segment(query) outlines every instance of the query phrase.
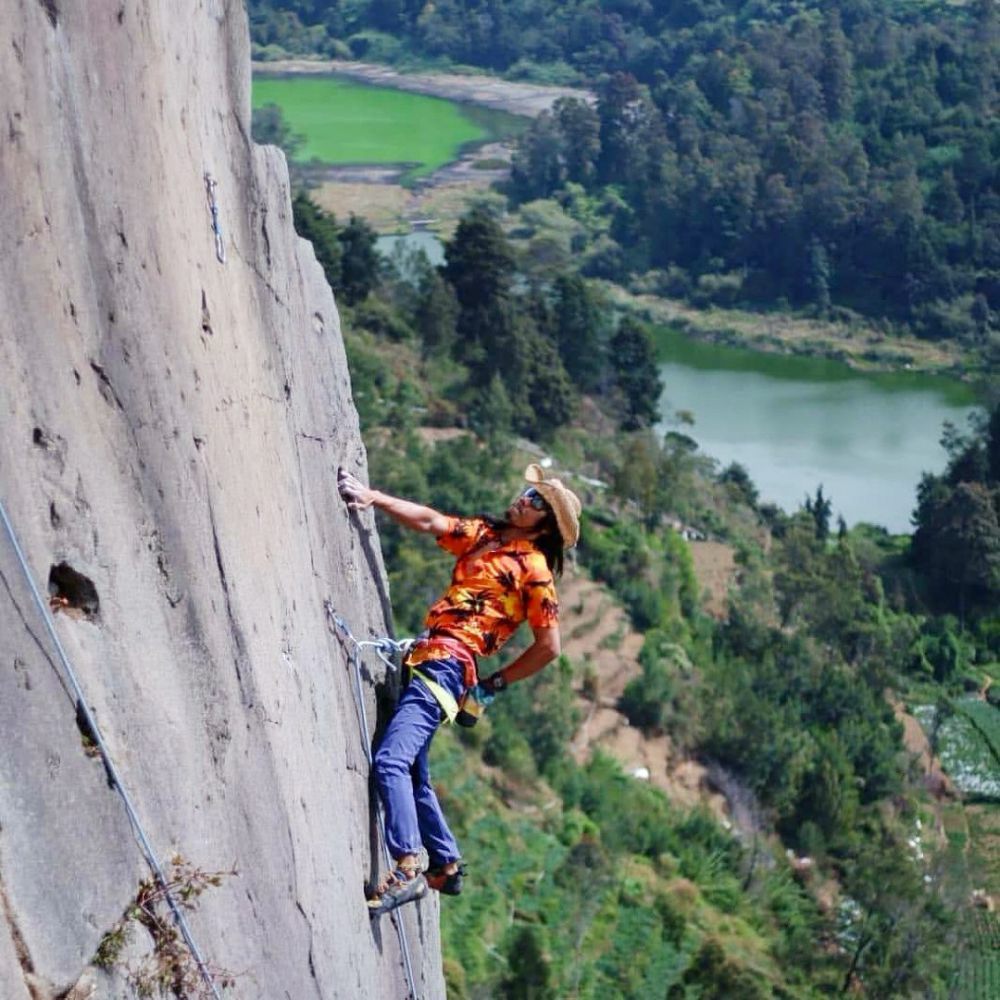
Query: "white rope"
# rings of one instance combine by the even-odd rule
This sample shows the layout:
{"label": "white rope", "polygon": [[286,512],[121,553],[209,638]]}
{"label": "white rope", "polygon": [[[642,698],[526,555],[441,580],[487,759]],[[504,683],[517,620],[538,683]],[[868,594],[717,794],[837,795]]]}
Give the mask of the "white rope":
{"label": "white rope", "polygon": [[146,861],[153,873],[176,923],[205,983],[216,1000],[222,1000],[215,982],[202,957],[181,908],[174,898],[163,870],[156,857],[148,837],[141,823],[136,810],[110,754],[109,750],[87,702],[80,684],[55,629],[51,614],[38,589],[4,506],[0,500],[0,517],[26,580],[55,648],[77,703],[77,708],[99,752],[110,783],[122,799],[127,815]]}
{"label": "white rope", "polygon": [[[360,666],[362,652],[366,649],[372,649],[389,670],[396,672],[397,666],[391,657],[405,654],[413,643],[412,639],[397,641],[388,637],[366,640],[357,640],[344,619],[335,612],[330,601],[325,599],[324,606],[328,618],[335,628],[335,634],[351,642],[355,649],[348,651],[348,663],[354,668],[355,694],[362,734],[362,743],[370,771],[374,765],[370,733],[365,705]],[[398,911],[392,910],[390,914],[397,929],[410,993],[413,1000],[418,1000],[413,970],[404,924]],[[391,868],[394,862],[389,851],[385,835],[384,818],[380,801],[376,798],[375,808],[378,834],[387,866]]]}
{"label": "white rope", "polygon": [[226,264],[226,257],[224,239],[219,216],[219,207],[217,202],[216,191],[218,183],[210,173],[206,172],[204,176],[210,211],[215,242],[216,254],[219,263]]}

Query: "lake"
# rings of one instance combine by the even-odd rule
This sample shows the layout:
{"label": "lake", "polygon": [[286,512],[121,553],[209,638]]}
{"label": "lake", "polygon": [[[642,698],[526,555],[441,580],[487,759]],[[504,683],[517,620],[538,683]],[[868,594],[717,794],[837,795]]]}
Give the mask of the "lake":
{"label": "lake", "polygon": [[[977,399],[970,388],[951,379],[914,373],[860,374],[839,363],[820,359],[769,354],[694,341],[675,329],[657,328],[656,337],[665,389],[659,405],[665,420],[663,427],[690,433],[704,452],[726,465],[735,460],[746,467],[764,499],[793,512],[821,484],[832,501],[834,518],[841,513],[849,524],[865,521],[882,525],[893,532],[909,532],[921,472],[941,471],[947,458],[939,443],[944,420],[963,426]],[[680,409],[692,412],[696,423],[690,429],[669,418]]]}
{"label": "lake", "polygon": [[436,234],[428,230],[416,230],[406,234],[393,234],[379,236],[376,241],[376,250],[389,260],[397,260],[397,254],[402,254],[405,262],[405,257],[418,251],[423,251],[432,266],[436,267],[445,264],[444,244]]}
{"label": "lake", "polygon": [[410,181],[454,160],[468,147],[519,133],[528,120],[504,112],[461,104],[440,98],[359,83],[327,75],[276,75],[254,74],[252,90],[252,105],[277,104],[290,128],[304,140],[295,158],[302,163],[314,159],[332,165],[396,165],[408,168],[403,178]]}

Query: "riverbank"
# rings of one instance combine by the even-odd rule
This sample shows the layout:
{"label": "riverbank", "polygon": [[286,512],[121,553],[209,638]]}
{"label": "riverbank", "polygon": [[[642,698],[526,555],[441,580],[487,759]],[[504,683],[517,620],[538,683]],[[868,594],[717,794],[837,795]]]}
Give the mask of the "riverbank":
{"label": "riverbank", "polygon": [[966,382],[975,381],[978,373],[977,360],[954,341],[926,341],[912,336],[887,334],[874,325],[861,320],[848,324],[779,313],[762,313],[715,307],[699,309],[682,301],[662,298],[648,294],[635,294],[609,282],[600,282],[608,298],[616,307],[631,312],[649,322],[677,327],[693,339],[765,352],[819,357],[844,363],[854,370],[865,372],[915,371],[949,376]]}
{"label": "riverbank", "polygon": [[596,94],[584,89],[510,81],[488,76],[425,72],[403,73],[386,66],[346,60],[316,60],[298,59],[269,62],[252,62],[253,73],[284,74],[330,74],[363,83],[413,92],[481,106],[534,119],[551,108],[560,97],[570,97],[596,104]]}

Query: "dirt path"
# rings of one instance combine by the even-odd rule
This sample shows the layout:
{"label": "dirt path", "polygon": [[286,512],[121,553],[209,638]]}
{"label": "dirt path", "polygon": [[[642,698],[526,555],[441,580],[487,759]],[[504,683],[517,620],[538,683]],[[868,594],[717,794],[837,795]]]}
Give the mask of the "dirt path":
{"label": "dirt path", "polygon": [[890,699],[895,717],[904,726],[903,742],[907,751],[915,756],[925,778],[925,784],[934,799],[959,799],[960,797],[941,765],[940,760],[931,753],[930,743],[919,721],[907,712],[903,704],[895,699]]}
{"label": "dirt path", "polygon": [[346,60],[317,61],[307,60],[285,60],[273,62],[253,62],[253,72],[289,74],[332,74],[360,82],[414,92],[482,106],[532,118],[551,108],[560,97],[573,97],[595,104],[597,96],[584,89],[509,81],[494,77],[448,73],[403,73],[386,66]]}
{"label": "dirt path", "polygon": [[709,614],[718,619],[724,618],[726,613],[729,589],[736,579],[735,549],[731,546],[721,542],[705,540],[689,542],[694,571],[702,594],[707,596],[704,605]]}

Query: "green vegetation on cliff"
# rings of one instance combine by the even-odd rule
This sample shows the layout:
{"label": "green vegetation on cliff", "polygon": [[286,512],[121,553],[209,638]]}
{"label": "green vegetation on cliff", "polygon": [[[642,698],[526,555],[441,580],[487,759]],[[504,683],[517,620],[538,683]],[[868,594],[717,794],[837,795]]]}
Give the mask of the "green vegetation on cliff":
{"label": "green vegetation on cliff", "polygon": [[[438,271],[418,259],[364,274],[370,293],[342,301],[345,340],[374,483],[449,511],[501,510],[517,488],[528,436],[540,439],[587,504],[578,562],[613,593],[645,638],[636,674],[619,703],[634,725],[651,734],[667,732],[676,751],[703,760],[729,805],[729,829],[705,811],[682,809],[600,752],[578,762],[569,752],[588,691],[587,664],[566,660],[503,695],[475,730],[441,732],[432,754],[438,789],[471,866],[465,894],[441,902],[446,971],[451,996],[809,997],[850,989],[869,996],[946,995],[954,982],[978,982],[986,960],[965,935],[969,891],[989,878],[989,856],[960,850],[931,830],[938,802],[929,797],[885,692],[917,704],[959,702],[988,675],[999,683],[998,483],[992,458],[1000,438],[1000,413],[949,436],[951,462],[922,486],[917,542],[863,526],[838,532],[821,490],[796,513],[760,505],[751,479],[737,465],[721,470],[683,433],[654,434],[634,394],[647,372],[643,329],[617,321],[598,290],[577,276],[544,268],[530,252],[515,250],[487,209],[465,216]],[[384,523],[380,530],[399,632],[413,633],[451,567],[429,540]],[[723,620],[703,612],[687,543],[671,525],[677,518],[735,546],[739,573]],[[362,239],[343,241],[337,223],[299,197],[295,216],[314,235],[335,288]],[[958,538],[983,558],[953,580],[947,553]],[[980,699],[975,723],[989,732],[994,706]],[[965,492],[988,498],[964,521]],[[573,352],[586,343],[587,365]]]}

